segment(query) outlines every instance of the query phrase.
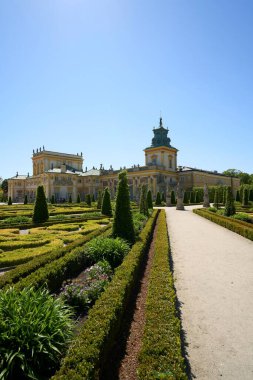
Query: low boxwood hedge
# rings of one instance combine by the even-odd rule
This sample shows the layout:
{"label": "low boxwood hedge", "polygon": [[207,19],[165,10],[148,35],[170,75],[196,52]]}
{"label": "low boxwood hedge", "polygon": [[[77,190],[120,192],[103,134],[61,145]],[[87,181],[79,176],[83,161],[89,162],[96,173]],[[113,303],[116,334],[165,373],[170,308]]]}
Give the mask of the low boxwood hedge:
{"label": "low boxwood hedge", "polygon": [[88,318],[81,328],[76,338],[70,348],[57,374],[51,380],[81,380],[98,379],[103,365],[120,330],[121,323],[125,312],[128,306],[132,291],[137,283],[141,265],[149,246],[158,213],[158,210],[155,210],[140,234],[138,239],[120,266],[116,269],[115,274],[111,282],[101,296],[96,302],[94,306],[89,312]]}
{"label": "low boxwood hedge", "polygon": [[208,210],[200,209],[194,209],[193,212],[199,215],[228,229],[239,234],[244,237],[249,239],[253,241],[253,225],[249,224],[249,223],[238,220],[232,218],[219,215],[215,214],[217,213],[209,212]]}
{"label": "low boxwood hedge", "polygon": [[110,229],[110,226],[106,226],[91,232],[65,247],[61,248],[56,248],[44,255],[36,257],[27,263],[23,264],[0,277],[0,288],[14,284],[26,277],[32,274],[39,269],[51,264],[51,263],[60,258],[65,256],[66,254],[72,252],[76,248],[84,244],[90,240],[94,237],[99,235],[105,231]]}
{"label": "low boxwood hedge", "polygon": [[137,369],[138,379],[142,380],[159,379],[168,379],[179,380],[187,379],[184,361],[181,351],[180,326],[180,321],[177,315],[175,301],[176,297],[173,282],[173,277],[170,270],[169,259],[169,243],[168,239],[165,213],[163,209],[158,217],[157,228],[157,233],[154,246],[154,257],[150,274],[146,304],[146,316],[143,339],[141,349],[139,355],[139,365]]}

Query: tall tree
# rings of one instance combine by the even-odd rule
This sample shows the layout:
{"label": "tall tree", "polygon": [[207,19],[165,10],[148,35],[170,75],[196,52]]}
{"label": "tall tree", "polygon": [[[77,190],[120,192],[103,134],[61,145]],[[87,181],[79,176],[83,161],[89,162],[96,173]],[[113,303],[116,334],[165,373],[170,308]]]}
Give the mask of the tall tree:
{"label": "tall tree", "polygon": [[113,224],[113,237],[120,237],[127,240],[131,245],[135,240],[135,235],[132,215],[130,203],[130,198],[129,187],[127,181],[127,171],[123,171],[119,173],[119,178],[117,187],[116,202],[114,219]]}
{"label": "tall tree", "polygon": [[36,197],[33,214],[33,222],[36,223],[41,223],[47,221],[49,218],[48,208],[45,195],[44,188],[43,186],[38,186],[37,190]]}
{"label": "tall tree", "polygon": [[104,191],[104,193],[102,203],[101,213],[104,215],[111,217],[112,215],[112,209],[111,204],[110,193],[108,187],[106,187]]}

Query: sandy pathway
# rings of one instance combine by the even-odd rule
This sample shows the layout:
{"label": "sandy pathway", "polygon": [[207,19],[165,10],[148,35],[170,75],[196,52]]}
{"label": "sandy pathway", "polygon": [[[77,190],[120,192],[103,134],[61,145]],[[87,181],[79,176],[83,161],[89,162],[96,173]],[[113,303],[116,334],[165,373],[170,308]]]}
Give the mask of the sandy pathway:
{"label": "sandy pathway", "polygon": [[185,211],[177,211],[173,208],[166,208],[167,219],[171,243],[174,266],[175,284],[179,301],[181,303],[182,325],[186,335],[187,351],[193,379],[208,380],[220,379],[233,380],[253,380],[253,242],[192,213],[192,207],[188,206]]}

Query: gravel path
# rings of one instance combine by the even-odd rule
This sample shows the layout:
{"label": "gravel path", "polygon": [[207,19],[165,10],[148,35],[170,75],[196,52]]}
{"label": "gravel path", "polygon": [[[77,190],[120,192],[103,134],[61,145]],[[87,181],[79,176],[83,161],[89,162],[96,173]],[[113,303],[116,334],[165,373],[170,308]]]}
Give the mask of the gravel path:
{"label": "gravel path", "polygon": [[188,206],[185,211],[177,211],[173,208],[166,208],[167,220],[171,244],[174,267],[175,284],[178,298],[181,305],[182,328],[185,332],[186,348],[193,379],[210,380],[220,379],[233,380],[253,380],[253,242],[192,213],[193,206]]}

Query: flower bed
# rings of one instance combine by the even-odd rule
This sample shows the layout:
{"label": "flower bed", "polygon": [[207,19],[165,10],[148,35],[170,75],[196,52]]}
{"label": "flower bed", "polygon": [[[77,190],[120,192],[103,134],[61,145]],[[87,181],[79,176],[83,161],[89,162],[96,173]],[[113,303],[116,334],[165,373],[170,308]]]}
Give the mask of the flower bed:
{"label": "flower bed", "polygon": [[87,319],[70,348],[66,356],[58,373],[51,379],[58,380],[67,380],[71,379],[75,380],[92,379],[98,378],[100,370],[119,331],[124,313],[128,306],[131,294],[138,281],[139,271],[145,255],[149,247],[154,227],[159,210],[155,210],[153,214],[147,222],[139,237],[138,241],[134,244],[131,250],[121,265],[116,269],[114,277],[94,306],[90,311]]}

